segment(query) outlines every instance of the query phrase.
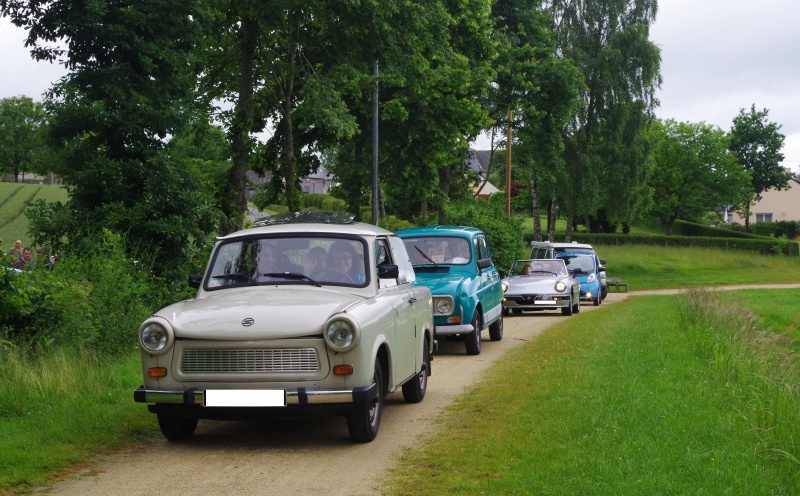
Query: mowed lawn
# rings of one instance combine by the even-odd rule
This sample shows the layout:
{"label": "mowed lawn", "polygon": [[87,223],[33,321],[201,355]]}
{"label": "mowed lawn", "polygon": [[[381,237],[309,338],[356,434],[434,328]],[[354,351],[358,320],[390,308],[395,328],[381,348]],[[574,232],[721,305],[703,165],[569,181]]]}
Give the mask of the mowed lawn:
{"label": "mowed lawn", "polygon": [[[770,371],[798,361],[781,344],[761,349],[764,336],[779,336],[796,323],[800,289],[730,292],[712,304],[700,300],[690,312],[684,295],[634,296],[624,301],[572,317],[515,350],[487,373],[483,382],[465,393],[459,402],[436,421],[442,430],[416,449],[408,451],[381,490],[385,495],[585,495],[724,494],[747,495],[792,494],[800,493],[798,454],[793,445],[800,424],[797,372],[775,376]],[[772,300],[773,306],[794,308],[794,315],[772,317],[773,329],[751,341],[737,329],[750,317],[738,318],[742,305],[755,295]]]}
{"label": "mowed lawn", "polygon": [[31,240],[27,231],[28,227],[28,220],[23,213],[27,203],[41,199],[48,202],[53,202],[57,201],[66,202],[67,198],[67,191],[60,185],[46,185],[0,182],[0,236],[3,240],[2,248],[7,249],[13,245],[14,241],[18,239],[23,241],[23,246],[30,246]]}

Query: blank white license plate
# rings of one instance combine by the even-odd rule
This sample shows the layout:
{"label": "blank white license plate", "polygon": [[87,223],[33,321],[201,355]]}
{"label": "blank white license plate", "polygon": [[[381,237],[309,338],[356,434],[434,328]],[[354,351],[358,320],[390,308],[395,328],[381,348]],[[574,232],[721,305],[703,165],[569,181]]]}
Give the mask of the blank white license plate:
{"label": "blank white license plate", "polygon": [[205,407],[286,407],[286,395],[285,390],[205,390]]}
{"label": "blank white license plate", "polygon": [[556,301],[552,300],[539,300],[534,302],[535,305],[552,305],[557,303]]}

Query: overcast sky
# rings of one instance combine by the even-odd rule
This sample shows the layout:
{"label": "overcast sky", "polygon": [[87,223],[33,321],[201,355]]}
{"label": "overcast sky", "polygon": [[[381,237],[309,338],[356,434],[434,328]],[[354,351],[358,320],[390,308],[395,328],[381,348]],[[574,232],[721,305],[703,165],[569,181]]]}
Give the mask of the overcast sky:
{"label": "overcast sky", "polygon": [[[660,0],[658,16],[651,30],[651,39],[662,51],[661,71],[664,82],[658,96],[660,104],[656,114],[661,118],[689,122],[705,122],[729,131],[733,120],[741,108],[770,109],[769,120],[782,125],[781,131],[786,137],[784,149],[784,165],[800,172],[800,57],[797,53],[800,42],[800,2],[794,0]],[[0,66],[4,69],[0,81],[0,98],[24,95],[40,101],[42,95],[64,72],[60,66],[32,60],[23,45],[25,32],[0,19]]]}

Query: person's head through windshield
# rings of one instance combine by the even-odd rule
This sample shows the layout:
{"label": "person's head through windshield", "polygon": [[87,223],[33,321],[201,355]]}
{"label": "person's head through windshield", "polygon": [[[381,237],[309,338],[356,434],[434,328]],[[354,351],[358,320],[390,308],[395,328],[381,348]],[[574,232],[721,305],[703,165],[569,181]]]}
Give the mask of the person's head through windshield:
{"label": "person's head through windshield", "polygon": [[351,244],[346,241],[338,241],[332,244],[330,251],[330,260],[329,267],[352,277],[352,272],[355,252]]}
{"label": "person's head through windshield", "polygon": [[255,246],[257,262],[257,270],[256,268],[257,275],[261,275],[270,273],[274,273],[278,271],[277,266],[277,258],[274,247],[272,245],[260,243]]}

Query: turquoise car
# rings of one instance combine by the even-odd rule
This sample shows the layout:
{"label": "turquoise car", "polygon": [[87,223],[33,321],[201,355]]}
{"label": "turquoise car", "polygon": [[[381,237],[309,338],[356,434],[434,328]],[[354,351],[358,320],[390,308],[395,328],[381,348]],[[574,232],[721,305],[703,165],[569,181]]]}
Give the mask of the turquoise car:
{"label": "turquoise car", "polygon": [[503,292],[500,274],[492,261],[487,234],[480,229],[460,226],[433,226],[401,230],[396,233],[404,242],[416,276],[416,284],[428,287],[432,291],[435,336],[463,335],[467,354],[478,355],[481,350],[481,331],[488,327],[491,341],[502,340],[503,330]]}

